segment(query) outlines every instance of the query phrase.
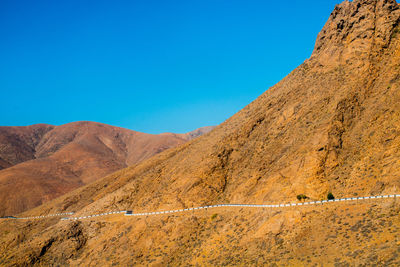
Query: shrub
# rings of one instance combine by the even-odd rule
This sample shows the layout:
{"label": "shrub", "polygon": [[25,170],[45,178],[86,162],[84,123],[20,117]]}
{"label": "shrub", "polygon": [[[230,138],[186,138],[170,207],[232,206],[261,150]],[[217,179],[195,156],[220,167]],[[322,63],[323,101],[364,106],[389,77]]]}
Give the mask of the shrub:
{"label": "shrub", "polygon": [[330,192],[327,194],[327,199],[330,200],[331,200],[335,199],[334,195]]}
{"label": "shrub", "polygon": [[398,27],[394,29],[392,35],[393,33],[393,37],[399,34],[400,32],[400,28]]}
{"label": "shrub", "polygon": [[297,194],[297,198],[299,201],[304,200],[309,198],[307,196],[303,194],[299,194],[298,196]]}
{"label": "shrub", "polygon": [[213,220],[219,215],[217,214],[213,214],[211,217],[212,221]]}

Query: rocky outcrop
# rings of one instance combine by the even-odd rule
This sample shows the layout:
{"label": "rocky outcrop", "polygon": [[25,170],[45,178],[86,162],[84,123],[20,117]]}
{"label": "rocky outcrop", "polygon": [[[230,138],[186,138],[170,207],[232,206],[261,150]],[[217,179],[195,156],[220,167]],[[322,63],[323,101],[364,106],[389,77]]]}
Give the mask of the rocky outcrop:
{"label": "rocky outcrop", "polygon": [[399,26],[400,18],[400,7],[395,0],[356,0],[351,2],[346,1],[341,4],[336,6],[322,30],[318,36],[313,54],[311,58],[318,58],[320,63],[324,65],[344,65],[355,64],[358,68],[363,63],[367,64],[369,60],[376,60],[377,55],[389,46],[393,39],[394,35],[398,34],[400,30]]}

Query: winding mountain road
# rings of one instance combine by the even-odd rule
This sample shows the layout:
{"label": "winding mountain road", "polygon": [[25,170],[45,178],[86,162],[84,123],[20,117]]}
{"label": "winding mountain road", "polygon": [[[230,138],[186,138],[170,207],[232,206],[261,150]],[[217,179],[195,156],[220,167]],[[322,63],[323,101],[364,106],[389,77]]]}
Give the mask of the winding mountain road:
{"label": "winding mountain road", "polygon": [[[93,218],[97,217],[106,216],[117,214],[123,214],[126,216],[150,216],[174,213],[179,213],[184,212],[195,211],[204,209],[208,209],[228,207],[249,208],[266,208],[279,209],[291,207],[307,206],[312,205],[323,205],[336,203],[341,202],[352,201],[375,200],[391,198],[400,198],[400,194],[394,194],[390,195],[384,195],[374,196],[358,197],[344,198],[329,200],[314,201],[293,203],[273,204],[222,204],[212,205],[182,209],[138,213],[134,213],[129,210],[116,211],[108,212],[97,214],[92,214],[84,216],[76,217],[64,217],[60,220],[80,220]],[[75,212],[69,212],[67,213],[61,213],[29,217],[20,217],[8,216],[0,218],[1,219],[28,220],[43,219],[53,217],[69,215],[73,215]]]}

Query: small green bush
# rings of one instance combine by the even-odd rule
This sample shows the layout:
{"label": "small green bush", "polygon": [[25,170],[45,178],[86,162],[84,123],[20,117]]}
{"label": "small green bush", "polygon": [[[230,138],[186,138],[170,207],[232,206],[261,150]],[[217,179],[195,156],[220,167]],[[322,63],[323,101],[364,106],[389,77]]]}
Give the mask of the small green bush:
{"label": "small green bush", "polygon": [[303,194],[299,194],[298,196],[297,194],[297,198],[299,201],[304,200],[309,198],[307,196]]}
{"label": "small green bush", "polygon": [[334,196],[330,191],[327,195],[327,199],[329,200],[333,200],[336,198]]}
{"label": "small green bush", "polygon": [[211,217],[212,221],[213,220],[219,215],[217,214],[213,214]]}

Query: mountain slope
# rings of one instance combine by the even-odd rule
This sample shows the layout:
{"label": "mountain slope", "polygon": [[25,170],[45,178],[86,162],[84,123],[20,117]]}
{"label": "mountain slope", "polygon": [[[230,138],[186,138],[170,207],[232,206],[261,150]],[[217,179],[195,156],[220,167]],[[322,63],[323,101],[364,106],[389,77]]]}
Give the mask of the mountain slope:
{"label": "mountain slope", "polygon": [[55,126],[43,124],[38,124],[30,126],[22,127],[0,127],[0,170],[35,158],[35,147],[37,146],[41,139],[47,132],[52,130]]}
{"label": "mountain slope", "polygon": [[[297,194],[304,194],[315,201],[325,197],[328,191],[339,197],[395,193],[400,192],[400,8],[394,0],[354,0],[337,6],[319,35],[312,56],[285,78],[238,113],[208,134],[180,147],[161,153],[139,164],[115,173],[32,210],[25,214],[45,214],[63,211],[76,211],[77,215],[129,209],[136,211],[175,209],[214,203],[275,203],[294,202]],[[9,264],[132,265],[284,265],[300,266],[399,265],[400,228],[399,223],[400,203],[396,200],[384,200],[372,203],[340,204],[281,210],[241,209],[206,211],[146,218],[114,216],[75,221],[42,220],[27,223],[9,220],[0,224],[4,249],[0,257],[0,263]]]}
{"label": "mountain slope", "polygon": [[122,168],[135,164],[164,150],[184,143],[186,139],[173,135],[151,135],[93,122],[76,122],[60,126],[38,125],[23,127],[0,127],[1,154],[3,170],[0,170],[0,215],[17,213],[35,207],[46,201],[52,199]]}

